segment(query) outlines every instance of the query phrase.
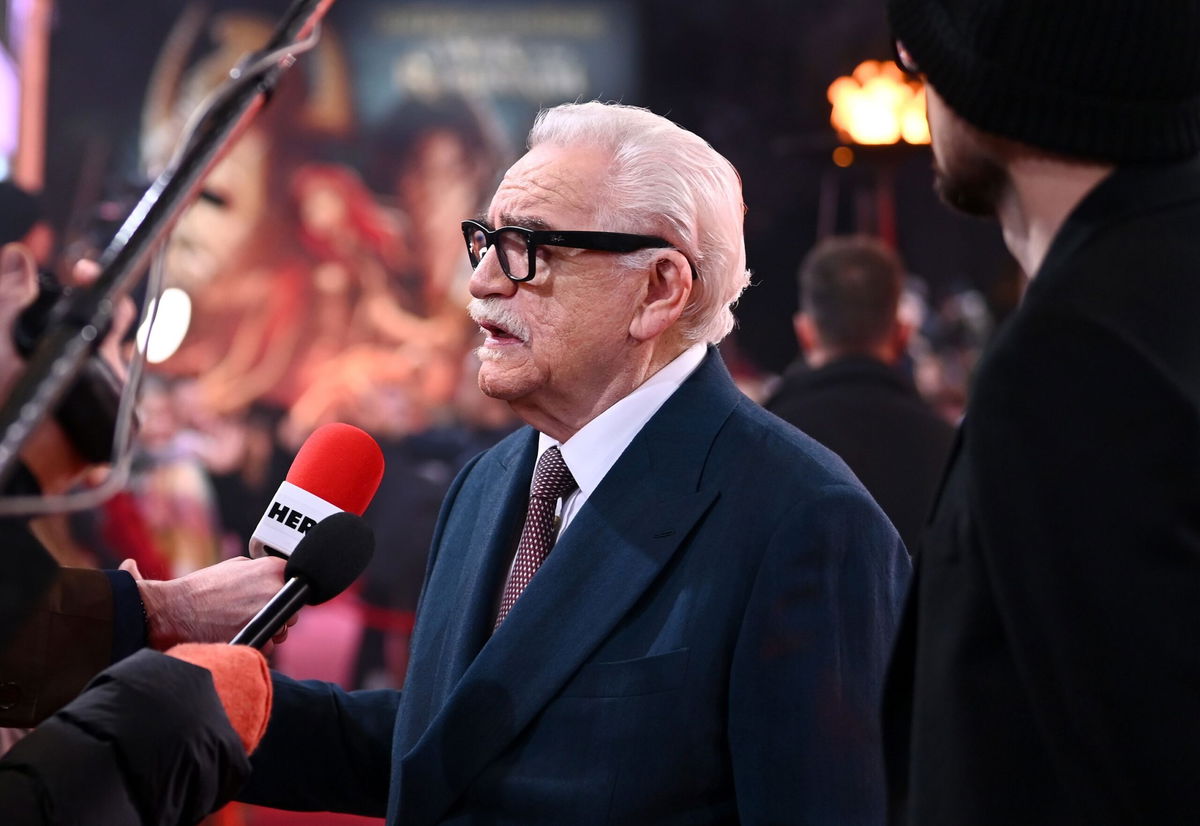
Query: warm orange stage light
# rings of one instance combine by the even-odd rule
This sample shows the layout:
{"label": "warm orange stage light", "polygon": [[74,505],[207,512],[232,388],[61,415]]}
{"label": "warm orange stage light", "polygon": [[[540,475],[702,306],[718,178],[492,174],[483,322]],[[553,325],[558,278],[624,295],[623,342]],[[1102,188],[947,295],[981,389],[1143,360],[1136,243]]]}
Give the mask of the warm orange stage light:
{"label": "warm orange stage light", "polygon": [[836,166],[844,168],[851,166],[854,161],[854,155],[853,150],[846,146],[839,146],[834,149],[832,156],[833,161]]}
{"label": "warm orange stage light", "polygon": [[859,145],[884,145],[902,142],[913,144],[929,144],[930,138],[925,113],[925,98],[923,86],[907,77],[894,62],[868,60],[859,64],[851,75],[837,78],[828,88],[827,95],[832,105],[831,122],[843,139]]}

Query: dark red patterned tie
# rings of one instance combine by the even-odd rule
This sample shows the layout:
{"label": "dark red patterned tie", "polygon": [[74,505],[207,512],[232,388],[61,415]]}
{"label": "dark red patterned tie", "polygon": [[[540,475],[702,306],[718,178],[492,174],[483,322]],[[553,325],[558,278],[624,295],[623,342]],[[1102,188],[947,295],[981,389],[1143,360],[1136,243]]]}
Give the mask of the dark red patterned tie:
{"label": "dark red patterned tie", "polygon": [[504,589],[495,628],[499,627],[518,598],[548,555],[554,543],[555,513],[558,500],[567,496],[577,485],[557,446],[552,446],[542,454],[536,465],[527,513],[512,569]]}

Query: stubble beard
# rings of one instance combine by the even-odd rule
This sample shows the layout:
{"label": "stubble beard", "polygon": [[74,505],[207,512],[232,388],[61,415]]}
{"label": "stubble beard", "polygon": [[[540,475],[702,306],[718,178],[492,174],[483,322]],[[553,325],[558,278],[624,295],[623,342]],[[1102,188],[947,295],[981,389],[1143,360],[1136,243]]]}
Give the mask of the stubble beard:
{"label": "stubble beard", "polygon": [[941,200],[953,209],[969,215],[980,217],[995,217],[1008,183],[1006,169],[988,158],[979,155],[960,159],[953,170],[934,160],[935,190]]}

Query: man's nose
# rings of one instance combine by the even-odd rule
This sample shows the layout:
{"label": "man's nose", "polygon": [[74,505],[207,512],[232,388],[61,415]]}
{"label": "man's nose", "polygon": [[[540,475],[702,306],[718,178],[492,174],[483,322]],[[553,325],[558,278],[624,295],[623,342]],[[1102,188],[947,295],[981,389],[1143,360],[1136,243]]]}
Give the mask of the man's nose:
{"label": "man's nose", "polygon": [[499,263],[497,249],[489,248],[473,271],[469,284],[470,293],[475,298],[484,298],[497,295],[510,296],[516,292],[517,284],[509,279],[504,273]]}

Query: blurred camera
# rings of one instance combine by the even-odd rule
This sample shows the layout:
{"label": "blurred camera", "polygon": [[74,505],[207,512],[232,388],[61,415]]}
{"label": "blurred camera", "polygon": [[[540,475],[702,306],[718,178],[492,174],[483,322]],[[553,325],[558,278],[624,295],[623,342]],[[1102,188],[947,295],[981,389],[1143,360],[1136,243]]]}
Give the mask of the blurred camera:
{"label": "blurred camera", "polygon": [[[92,354],[74,383],[57,407],[55,417],[74,447],[87,462],[97,464],[109,462],[112,456],[118,407],[123,384],[112,368],[98,354]],[[13,331],[13,339],[16,350],[24,358],[28,358],[49,326],[56,322],[55,308],[71,294],[71,288],[62,285],[54,275],[43,271],[38,276],[39,293],[37,298],[18,318]]]}

